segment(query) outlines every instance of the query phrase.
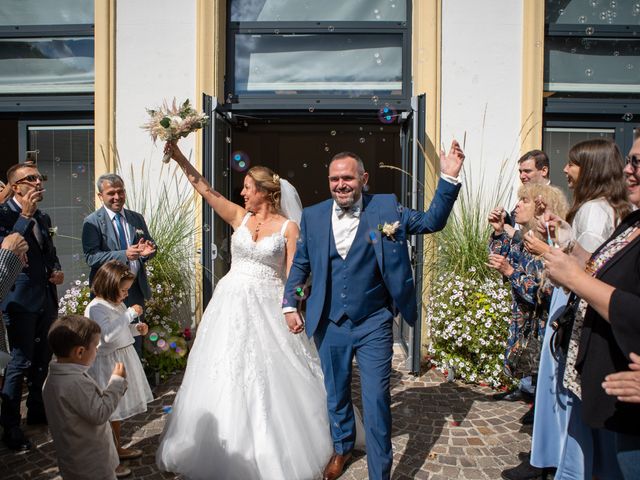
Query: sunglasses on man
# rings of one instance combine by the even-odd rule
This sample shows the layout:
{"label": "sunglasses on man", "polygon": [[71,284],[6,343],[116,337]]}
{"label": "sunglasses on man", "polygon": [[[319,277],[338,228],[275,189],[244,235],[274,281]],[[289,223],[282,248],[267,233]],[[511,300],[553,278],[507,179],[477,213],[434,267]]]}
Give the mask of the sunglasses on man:
{"label": "sunglasses on man", "polygon": [[640,156],[634,155],[627,155],[625,159],[625,165],[627,165],[631,164],[631,166],[635,169],[637,169],[640,165]]}
{"label": "sunglasses on man", "polygon": [[43,182],[47,181],[47,177],[39,174],[32,174],[24,177],[14,182],[14,184],[27,183],[36,183],[39,179],[42,183]]}

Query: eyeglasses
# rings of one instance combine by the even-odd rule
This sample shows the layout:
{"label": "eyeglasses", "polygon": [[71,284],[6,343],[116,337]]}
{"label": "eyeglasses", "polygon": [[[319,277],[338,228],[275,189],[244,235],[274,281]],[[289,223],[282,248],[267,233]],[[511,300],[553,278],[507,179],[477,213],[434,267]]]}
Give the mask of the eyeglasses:
{"label": "eyeglasses", "polygon": [[26,182],[27,183],[36,183],[39,179],[39,181],[43,182],[47,181],[47,177],[39,174],[32,174],[24,177],[14,182],[14,184],[18,184]]}
{"label": "eyeglasses", "polygon": [[625,165],[627,165],[631,164],[634,169],[637,169],[640,165],[640,156],[632,155],[627,155],[625,159]]}

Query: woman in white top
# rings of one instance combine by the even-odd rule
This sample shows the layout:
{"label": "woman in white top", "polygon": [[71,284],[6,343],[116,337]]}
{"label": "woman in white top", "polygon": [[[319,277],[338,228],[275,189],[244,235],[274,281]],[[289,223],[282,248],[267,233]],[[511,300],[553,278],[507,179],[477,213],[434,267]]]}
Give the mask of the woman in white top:
{"label": "woman in white top", "polygon": [[[596,475],[598,479],[621,478],[613,446],[613,432],[591,429],[581,420],[580,399],[564,385],[574,373],[572,354],[554,357],[551,353],[549,342],[553,332],[549,324],[567,304],[568,294],[560,288],[556,288],[551,303],[539,368],[536,396],[531,459],[531,464],[537,468],[556,467],[556,480],[591,478]],[[571,253],[584,264],[595,250],[610,236],[616,226],[631,210],[627,197],[623,173],[624,163],[618,147],[612,141],[605,139],[594,139],[581,142],[573,146],[569,152],[567,164],[564,169],[569,187],[573,193],[573,204],[566,218],[571,225],[575,242]],[[533,253],[541,254],[550,249],[549,245],[526,238],[525,243]],[[572,337],[579,336],[581,326],[576,323]]]}

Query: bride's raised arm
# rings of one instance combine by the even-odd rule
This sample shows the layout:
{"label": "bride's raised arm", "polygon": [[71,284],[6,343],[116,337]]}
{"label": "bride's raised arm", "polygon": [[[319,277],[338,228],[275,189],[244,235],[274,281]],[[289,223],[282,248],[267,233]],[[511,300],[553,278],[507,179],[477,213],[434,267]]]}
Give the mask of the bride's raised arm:
{"label": "bride's raised arm", "polygon": [[185,173],[189,181],[195,189],[223,220],[229,224],[235,229],[239,226],[243,218],[246,214],[246,210],[240,206],[230,201],[221,194],[213,189],[209,183],[191,164],[178,147],[176,142],[167,142],[165,146],[165,153],[170,153],[171,156]]}

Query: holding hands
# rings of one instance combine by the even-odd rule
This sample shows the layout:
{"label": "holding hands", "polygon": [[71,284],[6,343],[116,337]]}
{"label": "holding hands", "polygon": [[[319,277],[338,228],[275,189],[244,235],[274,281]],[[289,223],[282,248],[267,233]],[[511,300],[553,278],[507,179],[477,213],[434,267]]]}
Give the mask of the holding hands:
{"label": "holding hands", "polygon": [[453,140],[448,154],[445,154],[444,150],[440,150],[440,165],[441,173],[456,178],[459,176],[465,157],[465,156],[459,144],[456,140]]}
{"label": "holding hands", "polygon": [[304,331],[304,322],[299,312],[295,311],[291,312],[285,313],[285,319],[290,332],[293,334],[298,334]]}

